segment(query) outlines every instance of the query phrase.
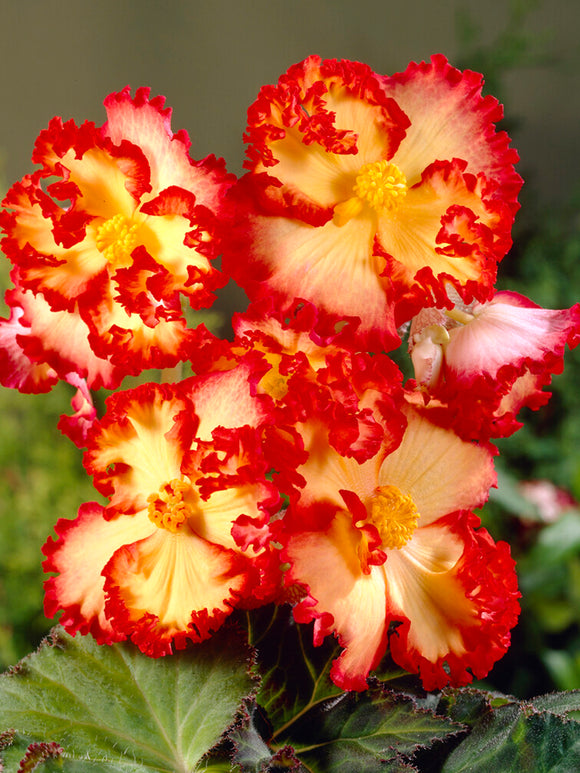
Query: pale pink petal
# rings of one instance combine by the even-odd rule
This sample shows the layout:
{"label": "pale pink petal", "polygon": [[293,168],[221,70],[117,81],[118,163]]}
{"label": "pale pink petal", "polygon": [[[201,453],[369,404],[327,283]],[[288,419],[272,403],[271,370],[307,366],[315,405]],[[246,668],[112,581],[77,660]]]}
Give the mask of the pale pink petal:
{"label": "pale pink petal", "polygon": [[522,296],[512,292],[498,292],[490,303],[475,305],[472,311],[473,320],[450,330],[450,338],[445,354],[447,368],[454,378],[461,381],[470,379],[477,375],[487,375],[495,380],[500,369],[508,364],[519,370],[528,362],[541,364],[548,354],[559,357],[563,354],[567,342],[575,343],[580,335],[580,306],[576,305],[572,309],[560,310],[542,309]]}

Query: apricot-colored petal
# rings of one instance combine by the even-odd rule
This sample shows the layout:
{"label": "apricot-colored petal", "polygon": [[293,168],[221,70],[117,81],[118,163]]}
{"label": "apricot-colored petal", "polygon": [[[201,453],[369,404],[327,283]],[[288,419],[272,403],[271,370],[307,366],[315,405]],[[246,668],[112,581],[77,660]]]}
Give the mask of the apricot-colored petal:
{"label": "apricot-colored petal", "polygon": [[289,538],[284,552],[292,566],[286,576],[288,583],[297,582],[307,587],[308,596],[294,608],[294,617],[299,622],[315,621],[315,644],[320,643],[325,636],[334,632],[345,650],[333,665],[331,675],[336,684],[345,689],[365,690],[368,672],[376,666],[384,654],[386,646],[385,591],[385,579],[378,567],[373,567],[370,574],[364,574],[361,569],[357,548],[360,541],[360,533],[352,524],[352,520],[346,513],[339,513],[325,532],[298,531]]}
{"label": "apricot-colored petal", "polygon": [[378,475],[379,485],[393,485],[413,499],[420,516],[419,525],[424,526],[449,513],[459,510],[468,510],[482,505],[487,499],[490,487],[495,485],[496,478],[493,466],[493,458],[489,449],[461,440],[456,433],[433,424],[413,411],[407,412],[408,426],[400,446],[384,458]]}
{"label": "apricot-colored petal", "polygon": [[237,600],[246,590],[250,578],[240,558],[233,553],[211,544],[191,533],[172,534],[162,529],[156,529],[151,536],[119,549],[113,556],[104,570],[107,598],[106,611],[114,626],[128,636],[148,655],[156,657],[184,647],[187,641],[202,641],[220,626],[233,609]]}
{"label": "apricot-colored petal", "polygon": [[123,516],[111,522],[104,518],[102,506],[95,503],[88,503],[80,507],[78,517],[74,520],[59,519],[55,527],[58,539],[49,538],[42,550],[46,557],[43,565],[44,571],[58,573],[45,581],[45,613],[50,619],[60,610],[64,611],[59,622],[71,633],[92,634],[100,644],[125,639],[125,634],[114,627],[105,613],[104,579],[101,573],[113,553],[123,546],[148,537],[155,528],[148,518]]}

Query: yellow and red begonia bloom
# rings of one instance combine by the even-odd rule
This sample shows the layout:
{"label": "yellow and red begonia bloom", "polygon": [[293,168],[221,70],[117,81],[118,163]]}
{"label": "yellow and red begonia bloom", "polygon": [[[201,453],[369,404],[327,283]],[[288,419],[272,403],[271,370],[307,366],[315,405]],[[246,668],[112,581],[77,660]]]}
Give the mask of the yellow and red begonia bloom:
{"label": "yellow and red begonia bloom", "polygon": [[379,454],[360,465],[337,454],[328,444],[325,430],[312,425],[304,428],[309,459],[298,471],[307,482],[299,497],[292,502],[284,521],[283,554],[290,566],[286,576],[286,584],[302,587],[306,594],[293,610],[297,622],[314,621],[314,644],[334,632],[344,650],[331,669],[332,679],[343,689],[365,690],[369,672],[378,666],[388,647],[395,662],[411,672],[418,672],[426,689],[465,684],[486,675],[495,661],[505,653],[519,611],[516,575],[507,544],[494,542],[470,510],[484,503],[495,480],[491,451],[459,439],[454,432],[435,426],[409,409],[407,431],[397,451]]}
{"label": "yellow and red begonia bloom", "polygon": [[562,372],[565,347],[574,348],[580,340],[580,304],[561,310],[544,309],[518,293],[501,290],[489,302],[458,306],[451,309],[426,309],[413,319],[410,331],[409,344],[419,391],[408,398],[418,407],[424,405],[430,419],[454,428],[465,439],[485,439],[510,435],[522,426],[516,416],[523,406],[536,409],[548,402],[550,394],[542,389],[551,382],[552,375]]}
{"label": "yellow and red begonia bloom", "polygon": [[233,323],[235,338],[232,352],[241,350],[240,359],[253,361],[256,372],[254,388],[258,394],[269,395],[273,400],[278,426],[289,426],[317,418],[328,427],[330,444],[341,454],[363,461],[376,453],[381,445],[385,445],[385,427],[389,430],[392,449],[399,444],[406,423],[400,409],[402,404],[401,374],[397,366],[386,355],[355,352],[341,344],[346,329],[335,330],[334,323],[340,321],[329,315],[319,315],[315,306],[299,299],[286,310],[275,309],[271,297],[250,305],[246,313],[234,315]]}
{"label": "yellow and red begonia bloom", "polygon": [[46,571],[58,573],[46,581],[45,609],[48,617],[63,609],[62,624],[71,632],[91,632],[100,643],[131,638],[145,654],[157,657],[211,636],[236,606],[251,607],[265,602],[278,590],[279,563],[270,547],[269,519],[280,503],[276,488],[265,477],[268,468],[261,450],[260,423],[269,421],[259,402],[250,396],[245,373],[234,370],[182,381],[178,386],[147,384],[109,398],[107,414],[90,431],[85,463],[99,491],[109,499],[106,507],[91,502],[83,506],[76,521],[59,520],[56,526],[58,540],[49,539],[44,548]]}
{"label": "yellow and red begonia bloom", "polygon": [[[465,301],[487,299],[496,275],[496,265],[512,244],[510,234],[521,180],[513,168],[518,156],[505,133],[495,131],[495,124],[502,116],[501,107],[493,97],[481,97],[482,77],[474,72],[454,70],[443,56],[437,54],[429,63],[411,64],[404,73],[388,77],[378,75],[361,63],[310,58],[290,68],[275,86],[264,86],[248,113],[248,173],[236,189],[240,215],[223,264],[254,298],[273,293],[281,303],[299,297],[315,303],[321,310],[360,318],[361,341],[370,349],[391,348],[398,343],[397,328],[421,309],[445,298],[444,283],[451,283]],[[239,260],[241,250],[249,257],[246,262]]]}
{"label": "yellow and red begonia bloom", "polygon": [[223,162],[211,156],[196,163],[189,157],[189,139],[184,132],[173,133],[170,124],[171,112],[161,97],[149,98],[149,89],[138,89],[133,98],[128,88],[105,99],[108,120],[100,129],[89,121],[79,126],[55,117],[37,139],[32,159],[42,167],[12,187],[5,198],[0,220],[4,232],[3,249],[19,270],[19,279],[24,289],[42,296],[52,309],[80,315],[90,330],[90,344],[98,356],[121,364],[126,372],[136,373],[148,367],[167,367],[187,358],[187,345],[194,345],[198,337],[186,327],[180,303],[185,296],[194,308],[207,307],[213,300],[213,290],[227,281],[210,263],[217,253],[218,220],[224,194],[234,178],[226,173]]}

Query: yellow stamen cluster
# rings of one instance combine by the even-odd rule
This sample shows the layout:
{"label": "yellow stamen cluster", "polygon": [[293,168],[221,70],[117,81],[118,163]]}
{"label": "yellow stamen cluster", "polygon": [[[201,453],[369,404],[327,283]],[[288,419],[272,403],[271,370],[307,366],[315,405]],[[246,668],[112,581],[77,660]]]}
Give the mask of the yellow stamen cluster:
{"label": "yellow stamen cluster", "polygon": [[182,479],[173,479],[161,486],[158,493],[152,494],[148,497],[148,515],[150,519],[157,527],[165,529],[173,533],[177,533],[186,521],[197,512],[195,506],[185,501],[185,494],[191,490],[191,485]]}
{"label": "yellow stamen cluster", "polygon": [[259,391],[267,394],[275,400],[279,400],[284,398],[288,391],[288,376],[282,375],[279,369],[281,362],[281,357],[279,354],[268,352],[266,356],[267,361],[271,364],[271,368],[267,371],[258,383]]}
{"label": "yellow stamen cluster", "polygon": [[379,486],[370,504],[368,519],[378,530],[383,547],[387,549],[399,549],[405,545],[413,535],[420,515],[412,498],[403,494],[395,485]]}
{"label": "yellow stamen cluster", "polygon": [[131,219],[122,214],[117,214],[100,225],[97,230],[96,237],[96,247],[104,256],[107,261],[114,267],[125,267],[131,264],[131,254],[137,245],[137,236],[138,224],[133,223]]}
{"label": "yellow stamen cluster", "polygon": [[383,160],[363,165],[357,176],[353,190],[354,194],[377,211],[385,210],[392,211],[397,208],[407,193],[406,175],[394,164]]}
{"label": "yellow stamen cluster", "polygon": [[334,207],[333,220],[334,224],[340,227],[344,225],[352,218],[360,214],[366,205],[379,214],[391,213],[397,209],[406,195],[408,189],[405,175],[395,164],[383,160],[366,164],[360,168],[353,187],[353,196],[346,200],[339,203]]}

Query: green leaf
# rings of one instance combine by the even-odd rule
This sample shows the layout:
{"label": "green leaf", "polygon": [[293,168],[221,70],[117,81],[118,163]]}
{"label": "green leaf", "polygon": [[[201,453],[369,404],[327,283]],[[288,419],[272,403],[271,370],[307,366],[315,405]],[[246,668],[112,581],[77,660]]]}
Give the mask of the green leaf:
{"label": "green leaf", "polygon": [[493,697],[493,693],[487,692],[469,687],[459,689],[447,688],[441,694],[438,709],[438,713],[444,713],[455,721],[472,727],[478,722],[482,715],[491,709],[491,701]]}
{"label": "green leaf", "polygon": [[420,748],[429,747],[435,742],[462,731],[462,726],[417,707],[411,698],[376,687],[361,693],[344,693],[337,698],[324,702],[311,710],[284,733],[280,734],[275,740],[292,745],[298,757],[308,769],[320,773],[349,773],[354,770],[364,773],[372,773],[384,770],[383,762],[399,760],[403,757],[410,757]]}
{"label": "green leaf", "polygon": [[270,742],[272,757],[267,765],[263,745],[255,741],[263,736],[259,729],[260,718],[253,717],[246,730],[237,730],[232,739],[237,750],[235,760],[246,772],[273,771],[280,770],[274,752],[291,750],[301,765],[298,769],[310,773],[381,773],[414,770],[411,759],[414,753],[464,731],[464,726],[425,710],[417,708],[413,699],[376,686],[362,693],[345,693],[317,704],[280,730],[274,730]]}
{"label": "green leaf", "polygon": [[548,711],[563,716],[567,716],[572,712],[571,717],[577,718],[576,712],[580,711],[580,690],[570,690],[562,692],[555,692],[539,696],[532,699],[530,703],[535,710],[542,711]]}
{"label": "green leaf", "polygon": [[197,766],[206,752],[215,745],[237,716],[243,701],[256,687],[248,671],[249,649],[241,645],[239,631],[222,630],[208,641],[176,655],[158,659],[147,658],[131,645],[98,646],[91,637],[71,637],[57,628],[37,652],[29,656],[10,672],[0,677],[0,731],[9,742],[8,729],[17,731],[13,742],[0,752],[7,770],[15,770],[30,744],[52,742],[59,744],[63,750],[57,769],[70,773],[144,773],[148,772],[187,773],[206,768]]}
{"label": "green leaf", "polygon": [[[289,607],[255,610],[249,618],[250,639],[257,652],[257,663],[263,678],[256,704],[245,726],[236,728],[229,736],[234,748],[234,760],[245,773],[273,773],[280,770],[297,770],[312,773],[383,773],[414,770],[411,757],[419,749],[464,731],[464,726],[417,705],[426,698],[396,693],[374,679],[372,687],[363,693],[343,693],[329,678],[330,668],[340,649],[335,639],[329,637],[318,648],[312,644],[312,624],[305,626],[294,624]],[[396,684],[402,681],[399,667],[382,675]]]}
{"label": "green leaf", "polygon": [[312,624],[305,626],[297,625],[293,620],[290,606],[265,607],[252,613],[250,641],[256,650],[260,672],[263,676],[262,685],[256,701],[267,711],[268,720],[275,729],[283,726],[319,702],[341,694],[341,690],[330,681],[329,674],[333,659],[338,656],[340,649],[335,639],[329,637],[318,647],[314,647],[312,641]]}
{"label": "green leaf", "polygon": [[444,773],[487,773],[491,770],[507,773],[520,773],[527,770],[536,773],[569,773],[580,769],[580,724],[548,711],[538,712],[528,704],[508,703],[486,713],[474,727],[470,735],[451,753],[442,769]]}

